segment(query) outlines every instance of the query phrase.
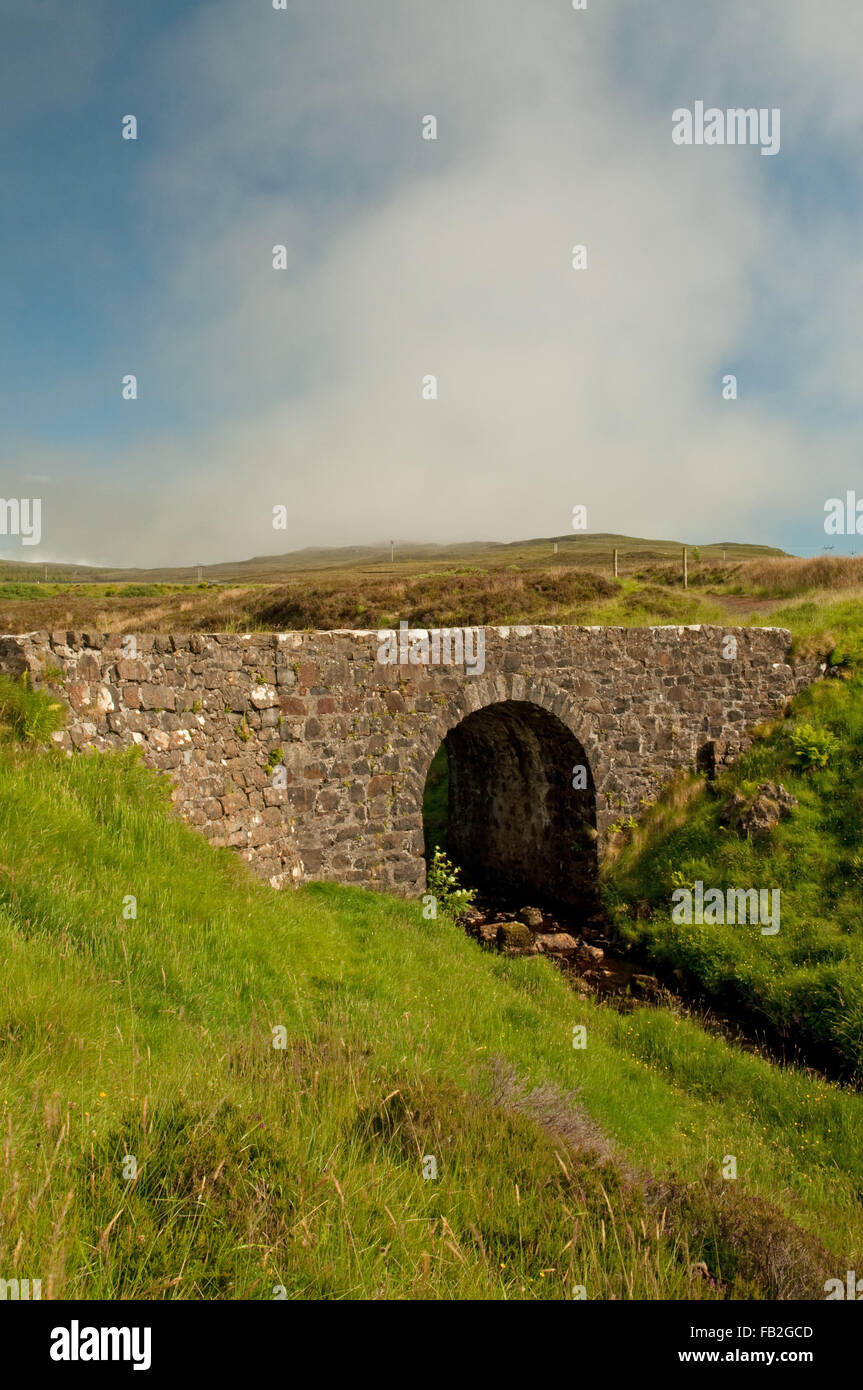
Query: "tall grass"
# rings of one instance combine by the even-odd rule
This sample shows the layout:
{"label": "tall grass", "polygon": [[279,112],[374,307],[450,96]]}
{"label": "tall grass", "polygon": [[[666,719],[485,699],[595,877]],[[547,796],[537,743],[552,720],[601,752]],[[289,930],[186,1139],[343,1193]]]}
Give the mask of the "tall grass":
{"label": "tall grass", "polygon": [[807,559],[793,558],[772,558],[743,562],[739,567],[740,582],[746,592],[777,598],[792,597],[814,590],[839,591],[863,586],[863,557],[818,556]]}
{"label": "tall grass", "polygon": [[43,692],[32,688],[26,673],[16,678],[0,673],[0,734],[21,741],[37,743],[46,741],[52,733],[63,727],[67,713],[65,705]]}

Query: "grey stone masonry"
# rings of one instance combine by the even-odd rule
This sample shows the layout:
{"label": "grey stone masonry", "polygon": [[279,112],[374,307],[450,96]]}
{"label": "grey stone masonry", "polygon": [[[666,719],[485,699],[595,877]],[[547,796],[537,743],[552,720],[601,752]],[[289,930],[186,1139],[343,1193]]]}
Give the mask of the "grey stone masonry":
{"label": "grey stone masonry", "polygon": [[[276,888],[310,878],[351,883],[406,895],[424,891],[422,801],[428,767],[442,741],[464,751],[456,782],[482,806],[483,778],[495,779],[495,750],[509,739],[496,793],[516,827],[525,814],[517,800],[572,774],[558,762],[584,754],[593,806],[577,811],[585,823],[592,815],[598,854],[611,823],[638,810],[679,767],[713,767],[735,757],[748,743],[747,728],[776,712],[821,670],[814,658],[792,663],[788,631],[768,628],[674,627],[635,629],[537,626],[480,629],[485,644],[482,674],[473,674],[462,665],[400,664],[381,660],[379,633],[355,631],[150,636],[71,632],[38,632],[0,638],[0,667],[57,691],[71,708],[68,726],[55,739],[68,752],[140,746],[147,764],[171,776],[176,810],[215,846],[232,846]],[[472,720],[460,741],[458,725],[493,706],[493,718]],[[531,784],[518,788],[518,766],[530,768]]]}

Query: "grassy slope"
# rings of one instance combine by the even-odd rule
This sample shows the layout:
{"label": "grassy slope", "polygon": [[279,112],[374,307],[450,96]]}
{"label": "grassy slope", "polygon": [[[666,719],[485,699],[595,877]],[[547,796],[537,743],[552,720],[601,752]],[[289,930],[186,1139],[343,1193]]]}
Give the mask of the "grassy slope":
{"label": "grassy slope", "polygon": [[[334,886],[278,895],[168,815],[159,780],[128,757],[63,757],[8,748],[0,754],[0,1051],[0,1270],[46,1281],[46,1296],[269,1297],[277,1283],[292,1297],[562,1297],[581,1283],[591,1298],[816,1292],[824,1276],[842,1276],[863,1254],[863,1097],[738,1050],[663,1009],[622,1015],[574,995],[547,962],[486,955],[447,920],[423,921],[419,906]],[[826,1242],[830,1255],[756,1200],[759,1195]],[[740,1178],[723,1184],[714,1177],[725,1154],[737,1155]],[[505,1058],[515,1078],[490,1084],[494,1058]],[[136,1155],[141,1173],[134,1184],[121,1175],[124,1154]],[[424,1155],[437,1157],[438,1180],[422,1180]],[[572,1028],[586,1023],[588,1048],[573,1050]],[[287,1029],[286,1049],[272,1048],[273,1025]],[[121,916],[129,894],[138,899],[136,920]],[[532,1099],[519,1085],[554,1088]],[[715,1284],[691,1271],[703,1259]]]}
{"label": "grassy slope", "polygon": [[[827,625],[847,679],[823,681],[795,699],[790,719],[758,738],[749,753],[709,788],[693,779],[669,789],[634,832],[630,843],[608,867],[607,894],[623,934],[668,967],[681,967],[718,1002],[762,1017],[782,1034],[859,1080],[863,1075],[863,943],[859,907],[863,876],[860,830],[863,809],[863,609],[858,601],[831,603],[808,599],[777,612],[771,621],[790,627],[803,642]],[[700,880],[708,887],[780,888],[781,930],[775,937],[762,936],[757,926],[675,925],[670,918],[674,874],[685,885]],[[791,816],[763,840],[746,838],[722,826],[722,810],[735,790],[749,797],[761,781],[781,781],[800,803]],[[803,722],[832,734],[839,744],[826,766],[806,769],[796,757],[791,734]],[[651,905],[650,920],[634,921],[634,906],[640,901]]]}

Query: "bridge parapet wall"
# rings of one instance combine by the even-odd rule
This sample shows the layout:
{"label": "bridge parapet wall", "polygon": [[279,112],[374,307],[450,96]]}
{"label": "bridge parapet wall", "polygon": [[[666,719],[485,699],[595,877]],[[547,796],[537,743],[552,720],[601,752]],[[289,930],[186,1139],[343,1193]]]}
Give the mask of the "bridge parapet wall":
{"label": "bridge parapet wall", "polygon": [[491,704],[512,701],[538,705],[562,721],[585,749],[596,791],[599,843],[612,822],[638,810],[678,768],[733,759],[746,745],[748,727],[769,717],[821,671],[816,660],[791,661],[791,637],[785,629],[700,627],[635,629],[538,626],[484,629],[484,669],[477,675],[459,666],[383,662],[379,633],[351,631],[130,636],[73,632],[40,632],[0,638],[0,668],[10,672],[28,671],[35,685],[48,684],[70,705],[69,723],[56,740],[66,751],[120,749],[137,743],[149,765],[170,775],[177,811],[217,846],[232,846],[274,887],[319,878],[410,894],[424,888],[422,797],[427,769],[442,739],[468,714]]}

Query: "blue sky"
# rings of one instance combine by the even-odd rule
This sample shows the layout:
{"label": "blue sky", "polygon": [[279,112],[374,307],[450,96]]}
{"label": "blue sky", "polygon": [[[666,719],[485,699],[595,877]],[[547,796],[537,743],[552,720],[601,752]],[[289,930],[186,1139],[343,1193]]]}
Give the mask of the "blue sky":
{"label": "blue sky", "polygon": [[[588,506],[589,529],[703,541],[740,538],[807,552],[855,548],[857,539],[823,535],[824,501],[863,485],[860,461],[863,255],[860,238],[863,16],[850,0],[707,4],[700,0],[589,2],[584,13],[559,0],[318,0],[275,12],[270,0],[156,0],[125,6],[103,0],[0,0],[2,332],[0,396],[3,495],[43,497],[43,543],[37,550],[0,538],[4,556],[137,565],[209,561],[390,538],[444,541],[566,534],[575,503]],[[768,158],[752,147],[674,147],[670,113],[695,102],[781,109],[781,152]],[[573,243],[588,245],[588,270],[571,270]],[[721,400],[722,376],[738,375],[739,400]],[[121,378],[136,373],[139,399],[122,401]],[[272,270],[272,245],[288,246],[288,270]],[[438,376],[438,400],[421,400],[424,374]],[[136,143],[119,136],[127,112],[140,122]],[[437,142],[420,138],[426,113],[439,121]],[[272,530],[274,505],[288,506],[288,530]]]}

